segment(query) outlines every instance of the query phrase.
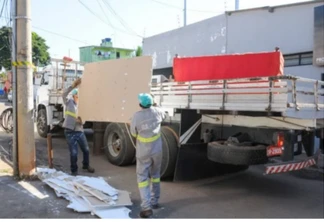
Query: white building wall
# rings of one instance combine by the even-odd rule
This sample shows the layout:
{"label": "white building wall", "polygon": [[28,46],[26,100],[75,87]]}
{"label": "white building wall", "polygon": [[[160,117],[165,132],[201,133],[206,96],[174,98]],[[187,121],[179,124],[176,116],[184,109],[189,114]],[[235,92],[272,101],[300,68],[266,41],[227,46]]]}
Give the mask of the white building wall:
{"label": "white building wall", "polygon": [[302,52],[313,51],[314,19],[314,7],[322,5],[324,3],[310,3],[306,4],[273,8],[274,12],[269,12],[269,8],[241,11],[234,12],[228,15],[227,36],[227,53],[240,53],[249,52],[272,51],[277,45],[284,54],[297,53]]}

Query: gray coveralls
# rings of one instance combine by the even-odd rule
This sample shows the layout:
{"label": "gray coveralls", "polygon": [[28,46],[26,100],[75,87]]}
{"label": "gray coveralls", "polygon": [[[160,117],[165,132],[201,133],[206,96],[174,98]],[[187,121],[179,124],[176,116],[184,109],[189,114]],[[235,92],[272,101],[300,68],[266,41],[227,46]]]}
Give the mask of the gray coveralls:
{"label": "gray coveralls", "polygon": [[[165,117],[165,115],[163,111],[156,107],[152,107],[150,108],[144,109],[134,114],[130,127],[132,136],[136,138],[137,176],[137,180],[141,198],[142,202],[141,206],[142,210],[147,210],[151,209],[151,206],[158,204],[159,199],[160,195],[160,174],[162,158],[162,150],[161,127],[161,123]],[[151,197],[150,185],[150,181],[152,184],[152,195]]]}

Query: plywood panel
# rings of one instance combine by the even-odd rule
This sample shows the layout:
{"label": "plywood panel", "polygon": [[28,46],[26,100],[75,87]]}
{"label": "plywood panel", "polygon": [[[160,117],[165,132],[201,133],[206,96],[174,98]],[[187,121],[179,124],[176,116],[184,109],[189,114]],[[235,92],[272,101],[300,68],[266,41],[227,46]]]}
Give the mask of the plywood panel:
{"label": "plywood panel", "polygon": [[100,62],[86,64],[79,91],[79,97],[78,114],[82,119],[84,121],[95,121],[118,122],[129,122],[134,113],[139,110],[137,95],[144,92],[150,93],[150,84],[152,73],[152,56],[144,56],[135,58],[125,59],[111,60]]}

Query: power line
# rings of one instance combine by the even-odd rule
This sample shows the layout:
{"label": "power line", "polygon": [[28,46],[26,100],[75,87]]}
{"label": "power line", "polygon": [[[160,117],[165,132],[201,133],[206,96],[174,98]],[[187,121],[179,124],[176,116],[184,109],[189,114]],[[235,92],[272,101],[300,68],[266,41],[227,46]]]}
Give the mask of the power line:
{"label": "power line", "polygon": [[184,9],[181,7],[166,3],[155,0],[152,0],[152,1],[157,3],[163,5],[173,8],[176,8],[182,10]]}
{"label": "power line", "polygon": [[104,20],[94,12],[86,5],[80,0],[78,0],[80,4],[81,4],[92,14],[106,24],[111,27],[116,29],[117,30],[126,34],[136,36],[142,38],[142,36],[132,34],[124,30],[123,30],[111,25]]}
{"label": "power line", "polygon": [[[97,0],[98,3],[101,9],[109,24],[113,27],[114,35],[117,37],[116,29],[114,28],[109,18],[106,14],[101,4],[100,5],[100,0]],[[119,40],[124,47],[125,47],[125,46],[121,38],[119,38]]]}
{"label": "power line", "polygon": [[97,0],[97,2],[99,5],[103,13],[107,20],[110,25],[111,26],[112,26],[114,30],[115,30],[115,29],[112,24],[109,18],[105,13],[104,9],[103,9],[102,5],[101,5],[99,0]]}
{"label": "power line", "polygon": [[[31,26],[34,28],[48,33],[55,35],[71,40],[86,44],[90,44],[88,42],[81,40],[80,40],[66,36],[52,31],[39,27],[35,26]],[[2,16],[0,18],[6,19],[10,19],[8,17]]]}
{"label": "power line", "polygon": [[7,0],[3,0],[2,8],[0,12],[0,18],[2,15],[4,10]]}
{"label": "power line", "polygon": [[[152,1],[159,4],[164,5],[171,8],[175,8],[181,10],[183,10],[183,8],[178,6],[163,2],[156,0],[150,0]],[[187,7],[187,11],[197,12],[202,13],[211,13],[216,14],[214,13],[219,13],[222,11],[213,11],[205,10],[189,9]]]}
{"label": "power line", "polygon": [[103,0],[104,4],[105,4],[109,11],[113,13],[119,21],[124,27],[126,29],[127,29],[132,32],[136,35],[138,36],[138,34],[132,29],[130,27],[126,22],[125,20],[124,20],[120,17],[109,3],[107,0]]}
{"label": "power line", "polygon": [[33,26],[32,26],[33,28],[46,32],[50,33],[54,35],[55,35],[68,39],[82,43],[86,44],[90,44],[89,43],[84,41],[72,38],[61,34],[50,31],[39,27]]}
{"label": "power line", "polygon": [[[10,17],[11,11],[10,12],[11,7],[11,5],[8,11],[8,6],[9,0],[7,0],[6,3],[5,9],[6,7],[5,13],[7,13],[6,16],[9,17]],[[10,19],[8,19],[7,21],[7,25],[8,27],[10,23]]]}

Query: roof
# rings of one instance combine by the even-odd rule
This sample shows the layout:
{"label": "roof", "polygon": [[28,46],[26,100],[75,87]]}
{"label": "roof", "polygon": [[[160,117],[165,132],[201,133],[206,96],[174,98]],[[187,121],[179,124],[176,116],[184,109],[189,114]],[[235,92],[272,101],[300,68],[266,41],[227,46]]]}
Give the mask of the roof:
{"label": "roof", "polygon": [[94,48],[99,48],[114,49],[119,50],[132,51],[136,51],[134,49],[120,48],[116,47],[118,48],[114,47],[100,46],[91,45],[89,46],[78,47],[80,48],[78,49],[91,47]]}
{"label": "roof", "polygon": [[233,13],[237,13],[249,11],[259,10],[261,9],[266,10],[278,8],[289,7],[302,5],[313,4],[319,3],[323,3],[323,0],[310,0],[308,1],[300,2],[288,4],[279,5],[271,6],[266,6],[253,8],[243,9],[242,10],[226,11],[225,13],[229,14],[229,15]]}

